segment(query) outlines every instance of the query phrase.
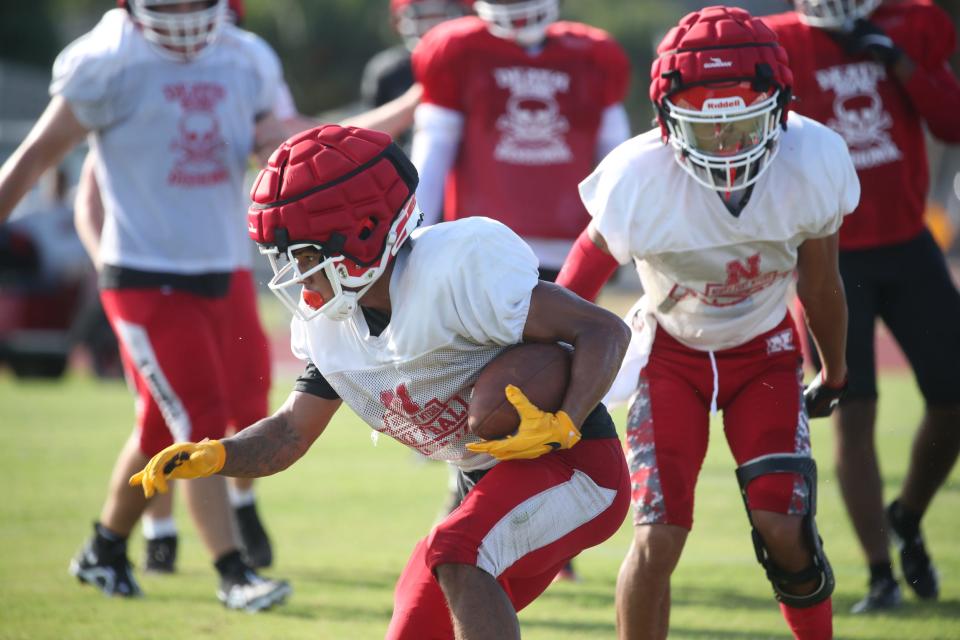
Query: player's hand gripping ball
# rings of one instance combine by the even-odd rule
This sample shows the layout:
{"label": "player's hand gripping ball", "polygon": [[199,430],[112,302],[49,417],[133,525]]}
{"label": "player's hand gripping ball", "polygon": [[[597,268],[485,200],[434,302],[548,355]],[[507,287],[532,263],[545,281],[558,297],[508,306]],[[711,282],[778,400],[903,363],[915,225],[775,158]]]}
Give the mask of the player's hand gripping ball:
{"label": "player's hand gripping ball", "polygon": [[[467,444],[469,450],[479,453],[486,453],[502,460],[535,458],[558,449],[568,449],[580,440],[580,432],[565,412],[559,411],[569,379],[570,357],[568,352],[558,345],[540,344],[527,344],[512,348],[491,361],[481,373],[474,388],[474,393],[468,413],[468,428],[487,442]],[[529,398],[518,386],[528,389]]]}
{"label": "player's hand gripping ball", "polygon": [[129,481],[130,486],[142,486],[145,497],[150,498],[155,492],[164,493],[168,490],[167,480],[197,478],[213,475],[223,468],[226,456],[224,445],[218,440],[205,440],[198,443],[177,443],[169,446],[153,456],[144,469],[132,476]]}
{"label": "player's hand gripping ball", "polygon": [[504,392],[508,385],[519,387],[533,404],[544,411],[553,412],[559,410],[568,385],[571,358],[569,351],[557,344],[535,343],[525,343],[508,348],[485,366],[476,380],[468,412],[468,428],[475,435],[486,440],[502,438],[515,433],[520,423],[520,416],[514,406],[508,400]]}

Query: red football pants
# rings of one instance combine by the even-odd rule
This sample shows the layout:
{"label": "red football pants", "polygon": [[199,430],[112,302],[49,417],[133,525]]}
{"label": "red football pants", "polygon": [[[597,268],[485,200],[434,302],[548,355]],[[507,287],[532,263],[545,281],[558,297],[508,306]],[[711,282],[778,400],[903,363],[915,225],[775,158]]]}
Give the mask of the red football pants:
{"label": "red football pants", "polygon": [[119,341],[126,374],[137,395],[136,413],[141,452],[150,457],[175,441],[196,441],[205,437],[221,438],[231,423],[240,429],[264,417],[267,413],[270,382],[270,362],[268,344],[257,314],[255,289],[250,271],[240,271],[233,274],[228,294],[220,298],[209,298],[169,289],[109,289],[100,291],[103,306]]}
{"label": "red football pants", "polygon": [[[738,466],[759,456],[777,453],[810,453],[809,429],[802,401],[802,375],[798,333],[789,315],[775,328],[740,346],[711,353],[687,348],[658,327],[648,364],[641,373],[638,388],[628,414],[627,443],[635,524],[671,524],[690,529],[693,522],[694,490],[708,445],[711,404],[723,411],[724,433]],[[759,477],[747,487],[751,508],[791,514],[805,513],[806,486],[802,479],[792,474],[775,474]]]}
{"label": "red football pants", "polygon": [[462,504],[418,543],[395,588],[393,616],[386,636],[387,640],[448,640],[454,637],[450,614],[443,594],[432,570],[439,565],[450,563],[474,565],[495,576],[518,612],[542,593],[565,562],[587,548],[603,542],[617,531],[629,509],[629,488],[627,468],[619,439],[583,440],[569,450],[552,452],[537,459],[501,462],[491,469],[466,496]]}

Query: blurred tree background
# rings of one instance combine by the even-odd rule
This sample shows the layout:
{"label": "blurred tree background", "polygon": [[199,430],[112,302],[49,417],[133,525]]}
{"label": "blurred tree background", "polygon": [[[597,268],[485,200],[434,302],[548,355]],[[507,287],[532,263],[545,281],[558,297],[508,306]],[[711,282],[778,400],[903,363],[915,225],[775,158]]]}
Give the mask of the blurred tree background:
{"label": "blurred tree background", "polygon": [[[264,37],[277,51],[283,63],[286,77],[300,110],[308,115],[346,108],[357,100],[361,72],[366,61],[376,52],[398,41],[390,26],[388,0],[246,0],[246,27]],[[562,17],[583,21],[609,30],[627,50],[634,65],[634,75],[628,104],[634,131],[646,130],[652,116],[646,97],[647,76],[655,42],[686,12],[715,2],[644,0],[566,0],[562,5]],[[116,6],[115,0],[34,0],[30,2],[2,1],[0,12],[0,61],[36,66],[48,73],[53,60],[62,47],[92,27],[104,11]],[[760,14],[786,10],[791,4],[785,0],[746,0],[732,3]],[[938,0],[956,19],[960,14],[960,0]]]}

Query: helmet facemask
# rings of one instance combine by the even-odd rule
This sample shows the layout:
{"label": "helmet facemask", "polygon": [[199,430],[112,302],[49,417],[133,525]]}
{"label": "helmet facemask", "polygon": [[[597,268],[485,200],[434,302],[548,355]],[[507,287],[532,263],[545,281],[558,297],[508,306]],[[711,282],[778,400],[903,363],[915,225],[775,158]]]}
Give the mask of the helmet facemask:
{"label": "helmet facemask", "polygon": [[815,27],[829,29],[845,29],[856,20],[870,15],[876,8],[882,0],[794,0],[793,4],[802,22]]}
{"label": "helmet facemask", "polygon": [[[419,225],[423,215],[416,203],[415,196],[411,196],[393,223],[387,236],[383,252],[373,264],[361,265],[349,256],[336,253],[334,249],[338,242],[292,242],[283,250],[276,245],[260,245],[259,250],[268,260],[274,275],[267,286],[294,315],[305,321],[311,320],[321,315],[331,320],[342,321],[352,317],[356,311],[361,297],[377,282],[412,231]],[[332,296],[328,300],[304,287],[305,280],[318,273],[323,273],[332,288]],[[310,247],[319,253],[319,259],[306,270],[301,271],[296,256],[297,252]]]}
{"label": "helmet facemask", "polygon": [[727,193],[747,188],[758,180],[777,153],[783,108],[780,92],[776,89],[764,92],[753,91],[746,82],[690,88],[665,97],[661,106],[662,117],[669,135],[669,140],[680,166],[700,184],[717,191]]}
{"label": "helmet facemask", "polygon": [[467,15],[467,8],[463,3],[452,0],[411,0],[393,11],[394,26],[397,32],[402,38],[406,47],[412,50],[423,36],[436,25],[451,19]]}
{"label": "helmet facemask", "polygon": [[489,31],[494,35],[501,38],[514,41],[522,47],[534,47],[544,40],[547,27],[559,18],[559,0],[527,0],[519,2],[499,2],[495,0],[477,0],[474,5],[477,15],[487,23]]}
{"label": "helmet facemask", "polygon": [[141,26],[144,38],[164,54],[185,61],[194,58],[217,38],[221,26],[227,14],[227,0],[206,0],[191,2],[197,6],[195,10],[185,12],[167,11],[163,8],[184,3],[180,0],[129,0],[129,6],[133,19]]}

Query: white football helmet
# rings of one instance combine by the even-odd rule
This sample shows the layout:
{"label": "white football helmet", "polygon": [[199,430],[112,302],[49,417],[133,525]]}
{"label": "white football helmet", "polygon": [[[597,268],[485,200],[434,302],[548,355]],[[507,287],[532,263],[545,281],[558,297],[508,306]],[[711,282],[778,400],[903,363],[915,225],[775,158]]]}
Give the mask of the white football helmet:
{"label": "white football helmet", "polygon": [[559,18],[559,0],[522,0],[518,1],[500,0],[477,0],[474,4],[475,13],[487,23],[489,31],[495,36],[517,42],[520,46],[527,47],[535,46],[543,41],[548,26]]}
{"label": "white football helmet", "polygon": [[402,38],[408,49],[412,50],[423,36],[433,27],[447,20],[468,15],[471,11],[472,2],[468,0],[391,0],[391,11],[394,29]]}
{"label": "white football helmet", "polygon": [[[183,0],[128,0],[129,10],[135,22],[139,24],[146,39],[167,55],[172,55],[179,59],[188,60],[194,57],[217,38],[222,24],[227,16],[227,0],[199,0],[192,2],[183,2]],[[190,11],[183,11],[173,5],[193,5]]]}
{"label": "white football helmet", "polygon": [[801,21],[812,26],[829,29],[841,29],[858,19],[868,17],[882,1],[880,0],[793,0],[795,10],[799,15]]}

